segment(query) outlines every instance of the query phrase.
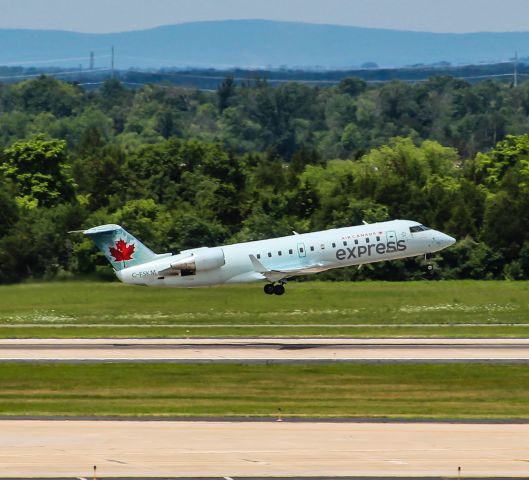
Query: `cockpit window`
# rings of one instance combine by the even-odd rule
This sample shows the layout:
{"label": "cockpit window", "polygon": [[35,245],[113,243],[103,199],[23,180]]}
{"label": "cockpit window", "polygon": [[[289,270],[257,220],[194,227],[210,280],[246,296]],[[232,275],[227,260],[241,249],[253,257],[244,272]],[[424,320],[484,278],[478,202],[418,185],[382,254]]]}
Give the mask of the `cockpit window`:
{"label": "cockpit window", "polygon": [[413,233],[418,233],[418,232],[430,230],[429,228],[424,226],[425,225],[419,225],[411,227],[410,228],[410,232]]}

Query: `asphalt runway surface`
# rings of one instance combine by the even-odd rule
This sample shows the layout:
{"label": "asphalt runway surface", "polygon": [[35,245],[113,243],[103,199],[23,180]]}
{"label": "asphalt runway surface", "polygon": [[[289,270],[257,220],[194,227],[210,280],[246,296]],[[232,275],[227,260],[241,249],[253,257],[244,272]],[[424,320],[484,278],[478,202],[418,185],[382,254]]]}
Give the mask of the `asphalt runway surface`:
{"label": "asphalt runway surface", "polygon": [[141,362],[208,363],[294,363],[373,362],[403,363],[410,362],[489,362],[506,363],[529,362],[529,339],[330,339],[299,338],[239,339],[219,339],[163,339],[157,340],[137,339],[48,339],[0,340],[0,362]]}
{"label": "asphalt runway surface", "polygon": [[482,476],[519,477],[529,476],[529,424],[364,423],[288,422],[195,422],[183,421],[167,422],[104,421],[6,420],[0,423],[0,476],[5,477],[92,477],[93,465],[97,466],[98,477],[121,476],[147,477],[164,476],[178,477],[289,476],[346,476],[457,477],[460,466],[462,478]]}

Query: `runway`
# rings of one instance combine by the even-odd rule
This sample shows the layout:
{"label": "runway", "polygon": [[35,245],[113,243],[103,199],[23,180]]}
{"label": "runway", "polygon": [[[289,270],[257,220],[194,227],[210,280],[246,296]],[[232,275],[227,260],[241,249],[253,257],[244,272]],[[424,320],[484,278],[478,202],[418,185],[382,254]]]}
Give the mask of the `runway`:
{"label": "runway", "polygon": [[283,363],[382,362],[501,362],[529,362],[529,339],[342,339],[294,338],[244,339],[161,339],[157,340],[139,339],[28,339],[0,340],[0,362],[134,362],[217,363]]}
{"label": "runway", "polygon": [[456,476],[460,465],[462,477],[483,476],[529,476],[529,424],[353,423],[225,422],[153,421],[6,421],[0,422],[0,476],[5,477],[69,476],[91,478],[94,464],[99,477],[118,476],[399,476]]}

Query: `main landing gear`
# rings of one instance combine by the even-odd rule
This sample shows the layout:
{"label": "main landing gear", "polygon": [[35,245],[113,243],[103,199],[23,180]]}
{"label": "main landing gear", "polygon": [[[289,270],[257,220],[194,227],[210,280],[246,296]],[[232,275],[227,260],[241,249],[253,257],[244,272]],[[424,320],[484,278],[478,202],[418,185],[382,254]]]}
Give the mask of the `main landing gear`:
{"label": "main landing gear", "polygon": [[283,295],[285,292],[284,282],[280,282],[277,284],[269,283],[264,286],[264,293],[270,295]]}

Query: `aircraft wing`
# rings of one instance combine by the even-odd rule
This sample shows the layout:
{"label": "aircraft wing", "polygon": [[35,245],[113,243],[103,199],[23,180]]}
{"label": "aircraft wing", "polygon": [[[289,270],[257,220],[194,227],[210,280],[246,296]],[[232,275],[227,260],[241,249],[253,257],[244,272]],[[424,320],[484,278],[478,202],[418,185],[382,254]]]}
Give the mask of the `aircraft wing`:
{"label": "aircraft wing", "polygon": [[270,269],[265,267],[252,253],[249,257],[256,272],[260,273],[270,281],[274,282],[286,278],[298,275],[314,274],[329,269],[329,268],[326,264],[319,262],[320,263],[309,264],[297,267],[278,267]]}

